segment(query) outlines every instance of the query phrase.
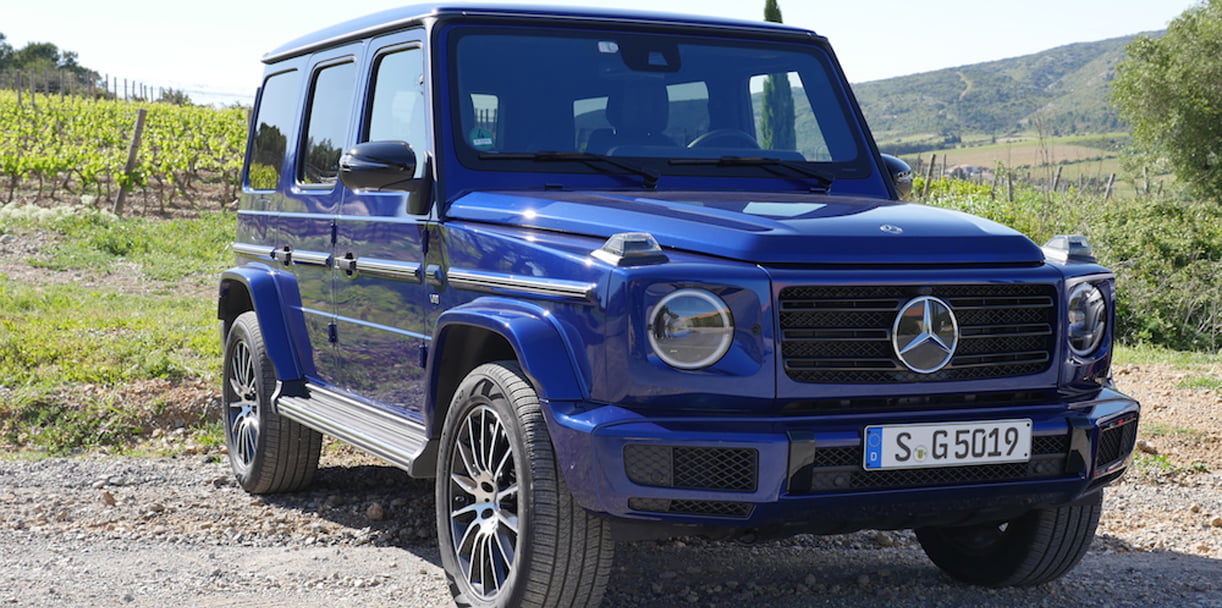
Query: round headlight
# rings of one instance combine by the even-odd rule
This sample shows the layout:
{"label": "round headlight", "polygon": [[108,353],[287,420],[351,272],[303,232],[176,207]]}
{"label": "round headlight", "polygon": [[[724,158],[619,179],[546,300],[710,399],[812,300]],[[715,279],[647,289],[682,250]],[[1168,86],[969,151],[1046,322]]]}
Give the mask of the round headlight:
{"label": "round headlight", "polygon": [[734,327],[730,310],[723,300],[711,293],[696,289],[681,289],[669,294],[662,299],[650,314],[648,333],[649,342],[656,354],[669,365],[678,369],[691,370],[704,368],[712,365],[723,357],[732,343]]}
{"label": "round headlight", "polygon": [[1073,288],[1069,294],[1068,305],[1068,337],[1071,348],[1076,355],[1085,356],[1093,354],[1098,347],[1105,333],[1108,314],[1106,300],[1103,294],[1095,285],[1084,283]]}

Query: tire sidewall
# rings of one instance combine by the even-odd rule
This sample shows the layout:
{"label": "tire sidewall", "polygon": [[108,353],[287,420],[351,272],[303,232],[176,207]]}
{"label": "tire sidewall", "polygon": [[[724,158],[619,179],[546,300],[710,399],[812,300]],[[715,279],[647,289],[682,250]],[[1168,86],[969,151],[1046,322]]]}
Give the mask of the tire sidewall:
{"label": "tire sidewall", "polygon": [[[534,469],[542,463],[531,460],[518,412],[507,387],[497,372],[517,373],[499,364],[487,364],[472,371],[458,387],[447,413],[440,440],[435,491],[438,544],[444,568],[457,606],[512,608],[521,605],[526,592],[527,569],[533,561],[532,535],[534,483]],[[451,534],[449,482],[454,451],[460,425],[469,413],[481,405],[486,405],[495,411],[506,431],[512,450],[518,485],[518,535],[513,566],[501,593],[490,600],[485,600],[473,594],[466,581],[458,580],[452,573],[461,572]],[[489,382],[494,387],[492,396],[485,395]]]}

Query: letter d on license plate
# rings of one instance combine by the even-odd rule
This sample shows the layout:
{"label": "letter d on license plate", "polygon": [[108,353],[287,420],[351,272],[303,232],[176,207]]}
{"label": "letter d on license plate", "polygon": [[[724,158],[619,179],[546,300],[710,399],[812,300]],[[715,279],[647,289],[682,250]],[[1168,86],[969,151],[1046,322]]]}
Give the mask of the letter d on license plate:
{"label": "letter d on license plate", "polygon": [[1026,462],[1031,458],[1032,424],[1030,420],[1005,420],[1001,421],[868,426],[864,434],[864,468],[870,470],[960,466],[969,465]]}

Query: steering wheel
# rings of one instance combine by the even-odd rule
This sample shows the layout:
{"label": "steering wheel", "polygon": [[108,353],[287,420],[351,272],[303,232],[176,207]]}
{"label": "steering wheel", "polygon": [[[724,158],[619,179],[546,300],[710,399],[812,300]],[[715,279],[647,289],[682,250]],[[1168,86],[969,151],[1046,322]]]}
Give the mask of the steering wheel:
{"label": "steering wheel", "polygon": [[690,142],[686,147],[690,148],[709,147],[744,148],[759,149],[759,144],[751,135],[741,130],[729,128],[711,130],[702,134]]}

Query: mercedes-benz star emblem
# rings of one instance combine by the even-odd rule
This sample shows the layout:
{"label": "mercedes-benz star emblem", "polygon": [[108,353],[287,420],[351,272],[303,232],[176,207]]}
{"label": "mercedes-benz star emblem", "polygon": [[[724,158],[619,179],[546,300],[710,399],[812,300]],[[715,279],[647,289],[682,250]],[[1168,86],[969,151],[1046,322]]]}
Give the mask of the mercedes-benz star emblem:
{"label": "mercedes-benz star emblem", "polygon": [[912,299],[904,305],[897,316],[893,326],[892,342],[899,361],[915,373],[930,374],[940,370],[950,362],[956,350],[959,334],[956,318],[950,306],[941,299],[929,295]]}

